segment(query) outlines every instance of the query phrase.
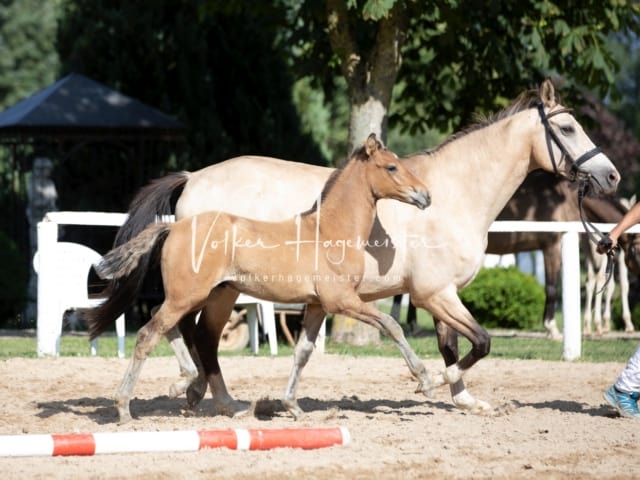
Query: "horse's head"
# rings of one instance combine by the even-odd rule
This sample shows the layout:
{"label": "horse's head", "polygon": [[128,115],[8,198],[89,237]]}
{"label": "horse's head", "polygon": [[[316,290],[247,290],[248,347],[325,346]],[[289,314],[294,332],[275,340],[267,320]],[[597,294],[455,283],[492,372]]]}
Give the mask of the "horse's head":
{"label": "horse's head", "polygon": [[376,199],[390,198],[414,205],[421,209],[428,207],[431,202],[430,195],[425,185],[412,173],[408,169],[395,153],[385,148],[373,132],[367,139],[363,148],[359,149],[355,154],[367,164],[367,179]]}
{"label": "horse's head", "polygon": [[539,92],[538,111],[540,123],[539,135],[534,145],[534,157],[540,168],[557,173],[572,180],[578,179],[589,187],[593,193],[597,195],[615,192],[621,176],[610,159],[595,146],[582,127],[571,113],[571,109],[565,108],[556,101],[554,86],[548,78],[540,85]]}

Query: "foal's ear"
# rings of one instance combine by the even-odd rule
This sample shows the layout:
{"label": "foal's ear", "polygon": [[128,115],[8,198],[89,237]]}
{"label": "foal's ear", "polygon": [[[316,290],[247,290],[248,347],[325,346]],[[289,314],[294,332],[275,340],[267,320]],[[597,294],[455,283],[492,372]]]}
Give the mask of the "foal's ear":
{"label": "foal's ear", "polygon": [[542,83],[539,89],[540,98],[546,108],[553,108],[556,104],[555,89],[553,84],[551,80],[547,77]]}
{"label": "foal's ear", "polygon": [[368,137],[365,143],[365,147],[366,151],[368,157],[370,157],[378,150],[382,148],[382,144],[378,141],[375,133],[371,133]]}

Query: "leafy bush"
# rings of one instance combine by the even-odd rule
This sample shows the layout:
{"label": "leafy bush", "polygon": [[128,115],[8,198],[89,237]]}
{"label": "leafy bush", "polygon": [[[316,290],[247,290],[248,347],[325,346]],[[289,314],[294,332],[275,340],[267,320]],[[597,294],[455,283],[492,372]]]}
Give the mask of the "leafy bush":
{"label": "leafy bush", "polygon": [[0,270],[0,326],[9,327],[15,327],[18,323],[17,319],[19,314],[23,311],[27,299],[28,269],[15,243],[1,231],[0,234],[0,264],[2,267]]}
{"label": "leafy bush", "polygon": [[460,297],[465,305],[478,321],[486,328],[500,328],[537,329],[541,326],[545,300],[544,289],[533,276],[525,274],[516,267],[512,266],[507,268],[483,268],[471,284],[460,291]]}

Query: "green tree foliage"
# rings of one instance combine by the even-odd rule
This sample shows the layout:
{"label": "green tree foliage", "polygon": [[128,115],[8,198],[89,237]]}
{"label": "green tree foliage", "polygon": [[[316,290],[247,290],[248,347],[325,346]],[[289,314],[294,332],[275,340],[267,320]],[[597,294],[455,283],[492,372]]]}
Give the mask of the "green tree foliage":
{"label": "green tree foliage", "polygon": [[615,82],[617,95],[613,95],[610,102],[610,107],[625,123],[635,134],[636,138],[640,139],[640,110],[637,106],[640,102],[640,35],[632,32],[626,33],[622,32],[610,36],[608,43],[614,57],[620,66],[620,70],[616,76]]}
{"label": "green tree foliage", "polygon": [[[617,66],[606,45],[606,35],[613,31],[640,31],[640,4],[629,0],[588,0],[577,4],[570,0],[547,1],[529,0],[518,2],[463,0],[441,0],[427,3],[404,0],[304,0],[294,14],[292,45],[298,54],[296,68],[320,81],[326,87],[331,87],[331,76],[339,72],[350,82],[351,114],[367,93],[380,95],[384,102],[387,92],[378,92],[389,84],[371,77],[376,75],[392,77],[402,90],[390,113],[390,124],[398,123],[416,133],[431,127],[444,131],[456,130],[470,122],[474,114],[496,110],[524,89],[534,87],[546,76],[556,74],[566,79],[571,85],[587,86],[603,96],[610,90]],[[381,60],[379,42],[392,38],[400,47],[400,58],[386,63],[386,68],[378,70],[374,65]],[[337,40],[323,33],[333,28],[341,33]],[[396,29],[385,33],[384,29]]]}
{"label": "green tree foliage", "polygon": [[1,111],[54,81],[58,72],[58,58],[54,43],[55,42],[58,1],[54,0],[2,0],[0,4],[0,108]]}
{"label": "green tree foliage", "polygon": [[495,110],[524,89],[536,86],[544,76],[556,75],[568,81],[564,92],[574,87],[574,99],[578,87],[587,87],[603,98],[611,89],[618,66],[607,47],[606,38],[609,32],[640,30],[640,4],[632,1],[608,1],[588,0],[577,4],[570,0],[549,1],[528,0],[517,2],[489,2],[445,0],[413,18],[400,78],[407,81],[403,104],[397,109],[397,115],[405,117],[413,111],[417,103],[429,114],[425,116],[410,115],[409,125],[415,129],[422,122],[431,125],[449,125],[453,130],[469,122],[475,113]]}
{"label": "green tree foliage", "polygon": [[205,16],[196,3],[177,0],[162,0],[150,5],[143,2],[95,2],[91,0],[65,0],[63,17],[59,26],[58,47],[66,71],[76,71],[109,85],[180,119],[189,127],[189,153],[175,168],[197,168],[240,154],[262,154],[294,159],[311,163],[325,163],[309,137],[301,132],[297,115],[291,99],[293,80],[286,65],[285,51],[275,48],[276,34],[282,14],[276,3],[253,8],[248,5],[225,3],[226,7],[208,11]]}

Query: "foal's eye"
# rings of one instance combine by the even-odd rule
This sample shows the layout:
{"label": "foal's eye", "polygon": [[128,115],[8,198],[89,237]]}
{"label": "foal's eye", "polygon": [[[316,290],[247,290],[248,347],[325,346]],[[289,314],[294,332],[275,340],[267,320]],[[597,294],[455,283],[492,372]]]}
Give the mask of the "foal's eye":
{"label": "foal's eye", "polygon": [[388,165],[386,168],[389,173],[395,173],[397,170],[397,166],[392,164],[393,165]]}
{"label": "foal's eye", "polygon": [[560,129],[563,135],[571,135],[575,133],[575,131],[574,127],[569,125],[570,126],[561,126]]}

